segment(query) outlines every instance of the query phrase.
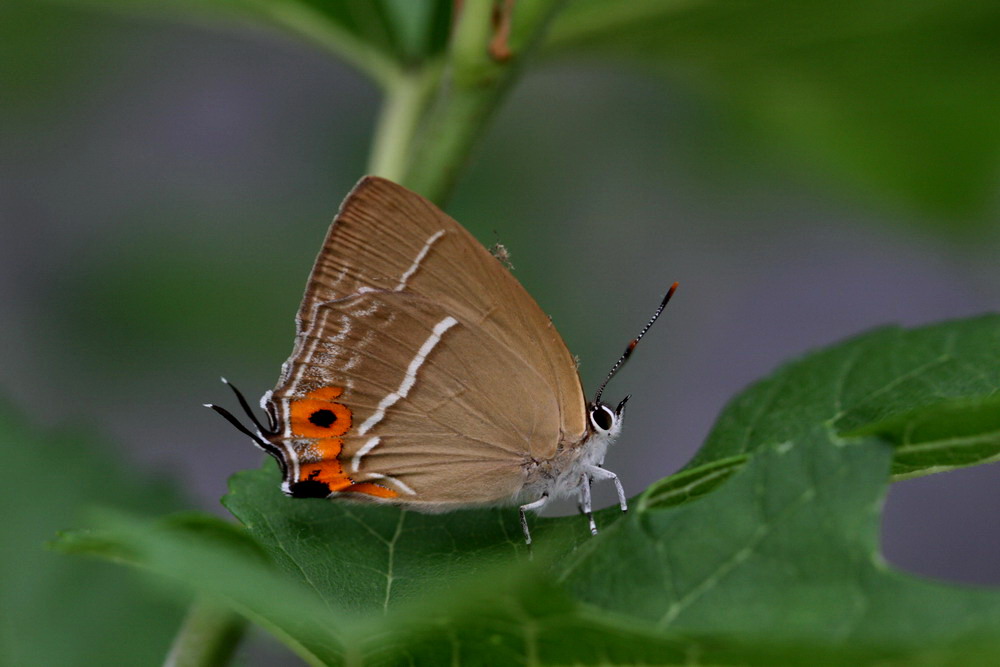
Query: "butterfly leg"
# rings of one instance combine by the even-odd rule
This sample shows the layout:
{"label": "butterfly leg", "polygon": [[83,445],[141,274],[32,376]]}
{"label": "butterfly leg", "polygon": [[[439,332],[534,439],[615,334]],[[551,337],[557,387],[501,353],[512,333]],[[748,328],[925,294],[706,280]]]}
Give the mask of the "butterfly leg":
{"label": "butterfly leg", "polygon": [[586,474],[581,477],[579,488],[581,509],[581,513],[585,514],[589,520],[589,527],[592,535],[597,535],[598,531],[594,519],[592,509],[591,484],[591,478]]}
{"label": "butterfly leg", "polygon": [[519,509],[520,522],[524,533],[526,544],[531,545],[531,538],[526,517],[526,511],[536,511],[541,509],[548,501],[549,497],[547,493],[544,493],[538,500],[522,505]]}
{"label": "butterfly leg", "polygon": [[626,496],[622,485],[617,475],[614,473],[598,466],[590,466],[586,469],[586,473],[592,480],[612,480],[615,486],[619,501],[620,508],[624,512],[628,511]]}

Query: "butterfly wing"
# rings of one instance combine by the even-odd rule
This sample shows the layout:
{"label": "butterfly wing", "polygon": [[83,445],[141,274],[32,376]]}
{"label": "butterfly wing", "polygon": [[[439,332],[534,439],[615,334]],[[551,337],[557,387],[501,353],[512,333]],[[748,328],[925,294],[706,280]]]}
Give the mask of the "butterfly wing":
{"label": "butterfly wing", "polygon": [[586,430],[585,404],[575,362],[547,315],[502,264],[456,221],[424,198],[388,180],[366,176],[347,196],[329,231],[310,276],[297,319],[298,334],[308,331],[315,308],[324,303],[369,290],[408,291],[442,305],[447,310],[460,313],[523,358],[543,375],[547,389],[557,395],[563,431],[568,441],[580,438]]}
{"label": "butterfly wing", "polygon": [[586,430],[582,390],[572,357],[547,316],[508,271],[464,229],[427,200],[384,179],[368,177],[355,186],[336,217],[314,267],[298,317],[296,345],[269,400],[268,409],[282,428],[275,440],[290,461],[287,483],[314,482],[298,488],[323,494],[323,488],[429,503],[496,501],[518,492],[530,462],[551,459],[559,448],[580,443]]}

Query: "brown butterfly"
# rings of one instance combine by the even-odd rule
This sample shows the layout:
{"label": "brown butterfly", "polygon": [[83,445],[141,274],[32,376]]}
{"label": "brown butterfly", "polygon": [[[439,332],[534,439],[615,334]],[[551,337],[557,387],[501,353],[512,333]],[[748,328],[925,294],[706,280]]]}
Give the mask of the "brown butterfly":
{"label": "brown butterfly", "polygon": [[392,503],[423,512],[441,512],[474,505],[518,504],[526,542],[532,542],[524,512],[541,509],[550,499],[575,493],[595,535],[590,493],[592,480],[613,480],[623,512],[627,509],[625,493],[616,475],[602,467],[606,450],[619,434],[627,395],[614,410],[600,401],[605,386],[659,315],[677,287],[675,282],[642,332],[632,340],[590,403],[586,401],[573,357],[546,314],[503,265],[454,220],[426,199],[383,178],[366,177],[351,191],[334,220],[311,273],[298,315],[295,345],[275,388],[260,399],[269,423],[262,425],[235,387],[237,398],[257,431],[251,431],[223,408],[208,404],[277,460],[283,474],[282,491],[295,498],[338,498]]}

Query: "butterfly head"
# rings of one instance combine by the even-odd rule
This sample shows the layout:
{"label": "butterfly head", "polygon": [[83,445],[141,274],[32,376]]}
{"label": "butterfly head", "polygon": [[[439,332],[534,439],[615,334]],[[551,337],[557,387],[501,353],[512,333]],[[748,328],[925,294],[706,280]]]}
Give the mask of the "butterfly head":
{"label": "butterfly head", "polygon": [[590,427],[593,433],[613,441],[621,430],[625,406],[631,395],[627,395],[614,409],[598,400],[588,405],[588,415]]}

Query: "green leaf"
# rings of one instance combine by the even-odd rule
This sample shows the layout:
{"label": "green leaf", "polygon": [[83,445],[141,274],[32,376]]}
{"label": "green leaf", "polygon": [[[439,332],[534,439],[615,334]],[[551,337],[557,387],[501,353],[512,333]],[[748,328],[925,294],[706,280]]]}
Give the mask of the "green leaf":
{"label": "green leaf", "polygon": [[893,470],[895,477],[899,479],[971,465],[996,461],[1000,456],[1000,394],[987,397],[949,401],[890,417],[883,421],[871,424],[855,431],[851,435],[877,434],[896,446]]}
{"label": "green leaf", "polygon": [[[800,438],[818,425],[827,424],[841,435],[877,434],[898,445],[895,474],[908,477],[993,461],[1000,455],[1000,424],[990,411],[1000,397],[1000,316],[991,315],[915,329],[885,328],[814,353],[785,366],[737,396],[723,411],[703,447],[687,466],[684,480],[691,485],[703,475],[717,477],[720,464],[751,454],[762,447]],[[643,500],[648,504],[669,493],[672,487],[663,483],[652,486]]]}
{"label": "green leaf", "polygon": [[[877,555],[877,516],[892,452],[880,439],[844,440],[836,432],[858,437],[862,425],[886,439],[891,432],[926,433],[941,441],[932,469],[953,465],[960,450],[963,464],[992,458],[1000,439],[988,439],[996,420],[962,421],[969,404],[984,416],[992,403],[972,400],[991,396],[1000,382],[1000,317],[985,317],[915,330],[883,329],[792,363],[738,397],[724,413],[693,467],[650,488],[641,500],[639,512],[622,519],[616,509],[599,514],[602,534],[590,540],[579,517],[539,521],[534,530],[537,544],[545,544],[574,596],[601,610],[660,624],[663,639],[692,636],[735,638],[749,651],[780,650],[790,661],[800,646],[823,642],[832,655],[842,655],[845,621],[833,621],[840,604],[857,604],[872,609],[868,635],[855,628],[863,656],[912,655],[914,651],[997,651],[977,633],[992,631],[999,602],[994,594],[958,593],[945,586],[925,588],[889,570]],[[414,514],[387,507],[282,498],[274,468],[237,474],[225,503],[288,574],[297,573],[331,604],[352,612],[391,611],[476,571],[485,556],[519,562],[525,555],[512,509],[458,511],[445,516]],[[910,628],[905,605],[889,605],[895,597],[955,611],[954,633],[946,628],[923,637],[894,631],[897,624]],[[944,409],[978,437],[973,444],[905,426]],[[703,570],[710,566],[741,568],[748,566],[735,591],[722,587],[715,602],[692,604],[710,578]],[[798,621],[769,644],[763,618],[775,624],[784,612]],[[819,569],[827,579],[801,586],[778,575]],[[727,611],[726,597],[740,596],[746,606],[742,613]],[[660,588],[677,587],[673,612]],[[690,624],[689,604],[703,615]],[[878,589],[859,604],[870,584]],[[985,609],[982,626],[973,621]]]}
{"label": "green leaf", "polygon": [[[105,519],[97,549],[106,554],[108,541],[141,565],[213,595],[260,623],[314,664],[441,664],[781,664],[988,664],[1000,658],[1000,594],[926,582],[892,571],[877,554],[878,517],[892,452],[880,439],[839,439],[819,428],[796,442],[763,449],[717,491],[680,506],[634,513],[605,526],[599,537],[575,539],[579,516],[539,522],[534,557],[504,536],[506,518],[489,509],[425,517],[389,507],[287,500],[304,508],[269,515],[267,527],[255,527],[263,545],[281,556],[274,568],[249,549],[234,549],[222,539],[132,521]],[[239,474],[228,502],[245,493],[239,504],[273,508],[277,476],[272,469]],[[372,547],[368,564],[356,560],[366,544]],[[389,556],[395,585],[391,588],[384,556]],[[382,581],[382,589],[371,591],[370,581]],[[419,548],[425,535],[433,550]]]}
{"label": "green leaf", "polygon": [[351,617],[336,614],[298,580],[283,576],[263,556],[257,545],[240,530],[215,517],[187,515],[180,519],[173,517],[157,522],[146,522],[120,514],[105,512],[92,520],[94,528],[63,533],[54,544],[57,550],[106,558],[166,577],[232,608],[271,632],[305,659],[315,664],[338,664],[344,657],[339,632],[353,624]]}
{"label": "green leaf", "polygon": [[[81,510],[92,503],[112,504],[136,512],[163,512],[180,505],[172,489],[136,472],[89,433],[76,428],[46,433],[17,416],[8,406],[0,404],[0,446],[8,473],[0,490],[0,504],[5,510],[0,527],[0,586],[4,600],[0,629],[3,639],[0,663],[8,665],[59,665],[158,664],[165,656],[181,616],[178,608],[150,597],[134,580],[123,578],[120,570],[104,563],[90,562],[47,551],[44,546],[59,530],[82,522]],[[59,411],[59,402],[54,400],[46,407]]]}
{"label": "green leaf", "polygon": [[[515,509],[465,510],[449,513],[445,521],[439,516],[400,510],[393,507],[290,498],[281,493],[277,468],[268,461],[263,469],[240,472],[230,479],[230,493],[222,500],[283,571],[301,577],[317,594],[339,609],[352,612],[380,612],[425,595],[427,576],[446,577],[457,580],[482,566],[483,561],[528,554]],[[571,530],[579,540],[588,534],[584,523],[540,520],[531,533],[540,539],[559,525],[561,534]],[[560,534],[557,541],[572,541],[570,535]]]}
{"label": "green leaf", "polygon": [[395,50],[400,60],[412,63],[442,53],[446,48],[451,27],[453,3],[451,0],[424,0],[420,2],[409,0],[382,0],[382,11],[386,16],[386,23],[393,26]]}
{"label": "green leaf", "polygon": [[793,152],[857,187],[904,201],[936,215],[982,221],[995,210],[995,189],[1000,166],[1000,90],[994,83],[1000,76],[1000,4],[972,0],[923,0],[918,2],[855,0],[847,2],[768,0],[753,2],[686,2],[675,0],[636,0],[618,3],[601,0],[572,0],[552,26],[547,46],[550,54],[589,52],[628,57],[654,66],[724,104],[735,116],[747,119]]}
{"label": "green leaf", "polygon": [[[579,664],[595,664],[610,655],[627,662],[683,654],[680,644],[623,624],[609,624],[584,611],[544,579],[526,562],[503,564],[503,571],[486,557],[478,558],[476,578],[442,579],[431,567],[422,572],[425,592],[389,615],[362,615],[320,598],[308,571],[291,578],[270,565],[232,526],[211,517],[195,517],[196,527],[192,530],[192,517],[150,524],[119,515],[105,514],[96,518],[97,528],[62,535],[57,546],[64,551],[108,557],[178,581],[233,608],[261,624],[312,664],[339,665],[349,656],[369,664],[398,664],[402,660],[418,658],[427,665],[461,656],[460,662],[501,664],[524,661],[527,656],[551,664],[575,655]],[[350,591],[338,591],[338,597],[350,596]]]}
{"label": "green leaf", "polygon": [[[333,2],[326,0],[244,0],[238,3],[250,13],[279,24],[288,23],[285,18],[296,14],[317,24],[328,26],[331,37],[365,44],[400,65],[412,65],[424,58],[441,53],[446,46],[451,17],[451,2],[447,0],[348,0]],[[220,0],[220,4],[233,5],[230,1]],[[308,28],[301,28],[302,33],[308,33]]]}
{"label": "green leaf", "polygon": [[499,578],[460,590],[455,597],[438,605],[385,617],[381,634],[372,637],[360,653],[366,664],[380,664],[599,665],[633,664],[720,665],[838,665],[853,666],[883,662],[888,658],[904,659],[911,665],[916,657],[933,656],[928,664],[987,664],[998,656],[996,639],[977,638],[939,650],[888,649],[849,645],[825,646],[802,642],[790,642],[772,633],[762,633],[747,641],[728,632],[700,633],[664,631],[643,620],[606,613],[575,602],[546,577],[536,575]]}
{"label": "green leaf", "polygon": [[63,3],[114,9],[118,11],[167,12],[189,17],[208,16],[228,20],[237,19],[290,31],[342,57],[384,84],[390,81],[399,70],[441,53],[446,48],[451,18],[451,0],[231,0],[128,0],[124,1],[98,0],[59,0]]}
{"label": "green leaf", "polygon": [[822,649],[855,646],[883,658],[919,655],[971,645],[1000,659],[1000,593],[930,582],[892,571],[878,553],[878,526],[892,449],[876,438],[841,440],[828,428],[818,427],[755,452],[747,465],[714,493],[687,504],[646,512],[619,522],[568,559],[560,579],[580,599],[609,612],[653,622],[661,631],[700,634],[722,632],[736,640],[766,637],[779,644],[800,642]]}
{"label": "green leaf", "polygon": [[984,317],[910,331],[883,329],[796,361],[738,397],[722,416],[698,465],[654,486],[627,516],[613,508],[598,513],[599,536],[591,537],[581,516],[534,520],[532,550],[524,546],[515,508],[476,509],[429,515],[383,505],[285,498],[275,464],[234,475],[225,503],[246,528],[238,530],[216,519],[188,515],[152,526],[120,517],[99,519],[97,530],[64,536],[61,547],[127,562],[170,578],[256,621],[312,664],[364,663],[581,664],[636,663],[738,664],[992,664],[1000,659],[1000,593],[920,580],[889,568],[878,552],[879,516],[895,452],[915,443],[939,445],[921,452],[939,467],[943,452],[978,452],[997,425],[995,387],[1000,378],[1000,317]]}
{"label": "green leaf", "polygon": [[708,493],[724,482],[732,475],[742,468],[749,459],[750,455],[738,455],[689,468],[657,482],[640,496],[640,510],[655,507],[663,508],[688,502]]}

